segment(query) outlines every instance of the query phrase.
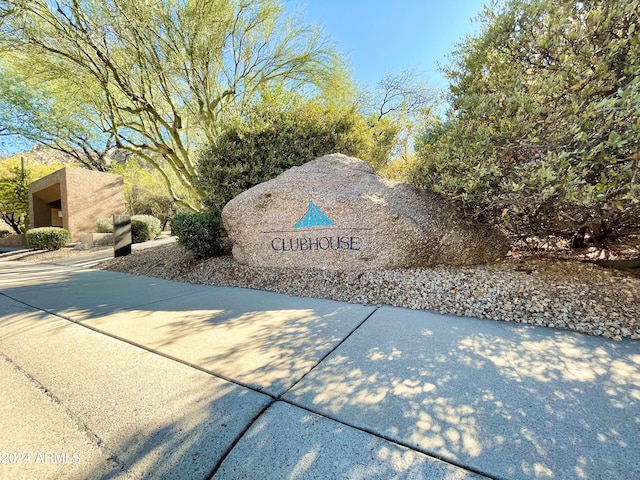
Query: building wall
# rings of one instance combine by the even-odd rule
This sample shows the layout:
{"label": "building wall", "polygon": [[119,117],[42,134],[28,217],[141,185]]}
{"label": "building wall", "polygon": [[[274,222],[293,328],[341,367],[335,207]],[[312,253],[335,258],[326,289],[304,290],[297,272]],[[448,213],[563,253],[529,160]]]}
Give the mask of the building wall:
{"label": "building wall", "polygon": [[124,182],[122,176],[101,172],[79,169],[65,168],[66,172],[64,181],[62,201],[63,221],[71,233],[73,241],[78,241],[81,234],[96,232],[96,219],[104,217],[110,217],[116,214],[125,214]]}
{"label": "building wall", "polygon": [[[95,232],[95,225],[98,218],[125,213],[124,186],[122,176],[107,173],[75,168],[66,167],[32,183],[29,187],[30,227],[53,226],[61,226],[69,230],[73,241],[79,241],[80,235]],[[58,217],[58,210],[62,212],[62,217]]]}

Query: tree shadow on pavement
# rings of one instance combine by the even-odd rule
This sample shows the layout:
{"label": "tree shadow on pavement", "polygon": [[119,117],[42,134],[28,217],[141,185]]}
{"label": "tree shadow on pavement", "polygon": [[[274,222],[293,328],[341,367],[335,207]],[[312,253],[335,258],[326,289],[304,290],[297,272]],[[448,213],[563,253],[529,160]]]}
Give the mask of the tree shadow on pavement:
{"label": "tree shadow on pavement", "polygon": [[445,460],[504,478],[635,478],[640,472],[640,435],[640,344],[629,341],[615,342],[569,332],[405,311],[400,318],[392,318],[400,309],[385,308],[379,311],[359,330],[283,398],[310,410]]}

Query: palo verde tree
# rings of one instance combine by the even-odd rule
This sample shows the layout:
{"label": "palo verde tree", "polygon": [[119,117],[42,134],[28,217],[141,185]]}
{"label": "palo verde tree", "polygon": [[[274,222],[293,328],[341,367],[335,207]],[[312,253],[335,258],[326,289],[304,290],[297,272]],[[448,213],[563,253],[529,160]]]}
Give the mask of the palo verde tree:
{"label": "palo verde tree", "polygon": [[96,117],[88,107],[88,97],[87,92],[78,87],[70,89],[67,81],[60,81],[55,78],[48,78],[46,82],[42,81],[43,76],[29,75],[19,81],[23,73],[18,72],[15,65],[3,65],[0,69],[0,124],[5,126],[4,131],[6,135],[18,135],[23,138],[46,146],[69,155],[87,168],[102,171],[108,170],[107,155],[114,145],[110,138],[102,133],[93,121]]}
{"label": "palo verde tree", "polygon": [[[97,139],[130,151],[151,164],[161,172],[172,197],[183,206],[197,211],[201,206],[195,186],[197,175],[194,150],[204,145],[215,143],[223,119],[228,115],[238,115],[264,90],[276,85],[290,90],[331,88],[344,80],[340,61],[333,49],[322,40],[319,30],[285,17],[282,2],[274,0],[57,0],[0,0],[0,73],[37,93],[31,97],[40,98],[41,85],[56,85],[49,92],[65,92],[53,106],[68,105],[66,95],[72,93],[72,117]],[[188,193],[180,196],[172,178]]]}
{"label": "palo verde tree", "polygon": [[453,64],[446,70],[451,82],[449,100],[451,107],[444,121],[430,126],[419,139],[420,160],[412,174],[413,182],[463,201],[476,214],[500,220],[518,236],[555,234],[581,240],[586,232],[598,241],[640,228],[640,15],[640,0],[503,0],[486,9],[481,19],[483,30],[477,37],[467,39],[453,55]]}

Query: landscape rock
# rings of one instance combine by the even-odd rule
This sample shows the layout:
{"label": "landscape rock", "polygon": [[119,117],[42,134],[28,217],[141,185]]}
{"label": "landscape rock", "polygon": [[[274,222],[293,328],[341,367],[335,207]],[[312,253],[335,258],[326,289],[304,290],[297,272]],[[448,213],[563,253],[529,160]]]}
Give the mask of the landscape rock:
{"label": "landscape rock", "polygon": [[286,171],[277,177],[243,192],[226,205],[222,213],[224,227],[233,245],[233,257],[240,263],[252,266],[262,266],[359,270],[403,268],[440,265],[469,265],[494,261],[503,257],[508,250],[508,240],[498,232],[477,224],[470,223],[435,194],[419,191],[406,184],[380,178],[365,161],[339,154],[331,154]]}

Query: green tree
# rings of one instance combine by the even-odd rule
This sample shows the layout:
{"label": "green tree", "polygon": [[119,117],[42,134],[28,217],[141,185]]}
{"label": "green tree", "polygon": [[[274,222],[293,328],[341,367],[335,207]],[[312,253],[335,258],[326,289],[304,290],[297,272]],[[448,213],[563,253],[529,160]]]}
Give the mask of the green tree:
{"label": "green tree", "polygon": [[181,209],[167,192],[166,186],[160,173],[149,164],[134,156],[130,156],[125,161],[117,163],[110,168],[110,173],[122,175],[124,180],[125,200],[127,212],[132,215],[150,215],[161,220],[163,230],[169,220]]}
{"label": "green tree", "polygon": [[43,177],[65,166],[61,158],[50,158],[46,163],[42,163],[36,156],[35,152],[25,152],[27,153],[0,159],[0,217],[17,233],[23,233],[28,227],[28,214],[29,210],[28,199],[28,186],[31,182]]}
{"label": "green tree", "polygon": [[91,122],[92,116],[85,103],[79,102],[85,95],[77,90],[69,88],[68,84],[51,78],[44,82],[37,76],[30,75],[20,80],[22,73],[16,71],[13,65],[3,65],[0,69],[0,125],[4,126],[0,134],[16,135],[64,153],[74,158],[85,167],[101,171],[107,171],[109,167],[107,157],[108,152],[114,145],[113,140],[102,134]]}
{"label": "green tree", "polygon": [[[49,92],[64,93],[52,108],[67,104],[67,91],[73,99],[73,118],[100,140],[130,151],[151,164],[161,173],[172,197],[179,203],[193,210],[200,209],[198,193],[194,187],[197,177],[194,151],[218,138],[223,120],[230,115],[238,115],[264,91],[278,85],[290,90],[307,90],[311,87],[338,90],[335,86],[346,82],[341,64],[332,47],[323,42],[319,30],[284,16],[282,2],[275,0],[160,0],[151,2],[136,0],[63,0],[56,2],[45,0],[0,0],[0,72],[33,91],[27,98],[40,98],[41,86],[55,84]],[[187,194],[180,194],[172,178]],[[22,113],[38,115],[31,109]]]}
{"label": "green tree", "polygon": [[451,107],[444,121],[430,125],[419,138],[420,160],[411,174],[412,181],[462,201],[478,215],[500,220],[518,236],[556,234],[580,239],[585,232],[598,240],[639,228],[640,206],[640,24],[638,0],[504,0],[485,10],[481,19],[483,30],[477,37],[467,39],[453,55],[453,64],[446,70],[451,82],[449,100]]}
{"label": "green tree", "polygon": [[6,174],[0,175],[0,218],[12,228],[16,234],[24,233],[28,227],[28,216],[29,208],[28,187],[31,182],[31,177],[27,169],[19,167],[14,167]]}

